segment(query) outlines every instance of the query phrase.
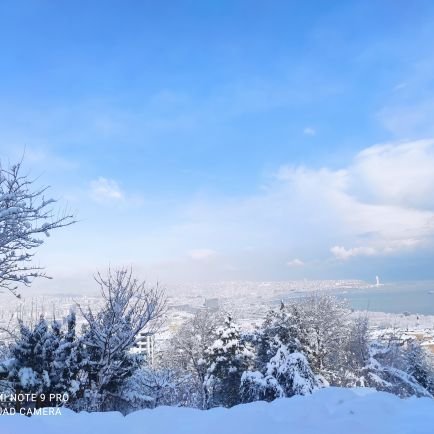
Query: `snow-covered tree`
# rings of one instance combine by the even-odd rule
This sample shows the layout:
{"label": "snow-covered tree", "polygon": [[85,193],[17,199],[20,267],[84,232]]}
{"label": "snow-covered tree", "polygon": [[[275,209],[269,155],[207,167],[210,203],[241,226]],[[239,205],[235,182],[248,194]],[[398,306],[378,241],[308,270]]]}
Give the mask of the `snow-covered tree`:
{"label": "snow-covered tree", "polygon": [[252,362],[253,354],[246,342],[242,339],[239,328],[233,321],[231,317],[227,316],[225,320],[225,324],[217,329],[217,338],[207,351],[207,365],[208,367],[204,382],[206,406],[208,408],[216,406],[221,406],[230,407],[241,402],[240,392],[241,378],[244,371],[248,370]]}
{"label": "snow-covered tree", "polygon": [[366,374],[366,367],[369,360],[369,324],[366,316],[361,316],[353,319],[350,324],[350,328],[348,332],[347,338],[340,349],[340,354],[338,358],[339,362],[331,375],[333,385],[344,387],[362,387],[367,385]]}
{"label": "snow-covered tree", "polygon": [[284,390],[276,378],[272,375],[265,375],[259,371],[245,371],[241,377],[240,392],[241,401],[245,403],[262,400],[268,401],[272,401],[277,398],[280,398],[285,396]]}
{"label": "snow-covered tree", "polygon": [[301,349],[308,359],[311,367],[316,374],[324,376],[327,382],[333,382],[333,372],[337,370],[345,361],[345,356],[342,360],[343,353],[343,349],[347,343],[350,326],[349,316],[350,312],[346,302],[340,301],[335,297],[331,295],[317,292],[302,299],[297,303],[297,308],[301,310],[302,326],[302,335],[298,338],[302,345]]}
{"label": "snow-covered tree", "polygon": [[156,400],[152,393],[153,392],[149,386],[151,382],[149,376],[147,368],[137,368],[130,377],[126,379],[118,393],[119,402],[117,404],[117,410],[125,413],[146,408],[154,408],[156,405]]}
{"label": "snow-covered tree", "polygon": [[10,379],[14,385],[15,390],[37,393],[45,393],[50,390],[51,384],[50,372],[53,360],[53,351],[58,344],[54,334],[50,333],[46,320],[42,316],[33,330],[20,323],[20,338],[13,347],[12,352],[14,359],[14,369],[10,374]]}
{"label": "snow-covered tree", "polygon": [[431,367],[426,364],[427,360],[423,351],[416,342],[406,342],[399,333],[392,331],[392,333],[387,333],[370,342],[369,349],[369,357],[366,369],[367,386],[374,387],[378,390],[386,391],[404,397],[415,396],[422,396],[433,397],[430,388],[430,377]]}
{"label": "snow-covered tree", "polygon": [[[14,368],[14,361],[12,357],[10,357],[9,351],[2,351],[0,362],[0,393],[4,396],[10,396],[15,393],[14,385],[10,380],[10,373]],[[14,403],[8,402],[9,401],[4,399],[0,401],[0,409],[14,407]]]}
{"label": "snow-covered tree", "polygon": [[76,336],[76,316],[75,312],[70,312],[66,319],[66,332],[61,334],[59,344],[54,352],[53,363],[53,370],[56,374],[56,381],[53,388],[58,393],[68,393],[69,397],[69,403],[73,404],[76,398],[81,397],[83,390],[82,378],[83,372],[82,373],[83,350],[81,339]]}
{"label": "snow-covered tree", "polygon": [[191,402],[195,402],[195,406],[202,408],[204,403],[204,389],[203,385],[207,371],[207,367],[206,360],[208,355],[207,350],[217,338],[216,332],[217,328],[221,321],[221,316],[217,313],[206,309],[199,311],[190,319],[185,322],[171,340],[168,351],[166,364],[173,369],[178,370],[180,369],[190,375],[191,392],[195,395],[190,397]]}
{"label": "snow-covered tree", "polygon": [[406,372],[412,376],[417,382],[434,396],[434,357],[422,346],[418,340],[414,339],[407,344],[407,348],[405,350],[404,356],[406,364]]}
{"label": "snow-covered tree", "polygon": [[256,353],[256,366],[260,371],[264,371],[271,358],[274,356],[281,345],[285,345],[290,352],[300,351],[307,334],[303,330],[303,314],[297,302],[286,306],[282,301],[278,310],[273,309],[268,312],[261,327],[253,333],[251,340],[255,347]]}
{"label": "snow-covered tree", "polygon": [[42,235],[49,237],[51,231],[74,223],[73,216],[67,213],[56,216],[51,206],[57,201],[44,197],[48,187],[36,188],[33,181],[26,175],[22,175],[21,162],[8,168],[0,167],[0,287],[9,290],[19,298],[18,284],[29,286],[35,277],[48,277],[40,266],[30,264],[36,249],[44,243]]}
{"label": "snow-covered tree", "polygon": [[302,353],[290,351],[285,345],[281,344],[276,353],[270,360],[267,365],[265,372],[256,371],[252,372],[248,371],[243,373],[241,381],[241,394],[243,402],[249,402],[257,400],[265,400],[270,401],[282,397],[290,397],[296,395],[306,395],[312,393],[314,389],[318,388],[318,382],[308,363],[307,359]]}
{"label": "snow-covered tree", "polygon": [[147,366],[142,366],[133,373],[123,384],[118,394],[118,398],[117,409],[125,414],[137,410],[145,408],[154,408],[161,405],[168,406],[180,406],[195,407],[195,402],[191,402],[192,388],[191,376],[187,373],[166,368],[159,368],[155,369]]}
{"label": "snow-covered tree", "polygon": [[311,393],[318,385],[317,380],[309,365],[307,358],[301,351],[308,337],[304,318],[300,303],[293,303],[286,307],[282,301],[279,310],[272,310],[268,312],[262,325],[254,334],[252,339],[256,352],[255,367],[256,371],[243,373],[241,387],[241,394],[244,402],[255,400],[272,400],[279,397],[289,397],[294,395]]}
{"label": "snow-covered tree", "polygon": [[307,358],[301,352],[291,352],[283,343],[278,349],[275,355],[270,360],[267,367],[266,377],[274,377],[283,390],[284,396],[289,397],[296,395],[303,395],[310,394],[318,385],[316,378],[309,365]]}
{"label": "snow-covered tree", "polygon": [[87,395],[94,402],[95,408],[106,408],[111,398],[119,393],[120,387],[127,378],[131,377],[141,363],[140,356],[131,352],[139,333],[145,330],[150,333],[155,332],[158,322],[165,309],[165,299],[163,291],[158,287],[150,287],[133,277],[132,270],[122,269],[113,272],[109,269],[107,278],[98,273],[96,280],[99,285],[104,304],[101,310],[95,313],[90,307],[86,309],[80,307],[81,312],[86,321],[86,330],[83,338],[87,359],[82,362],[87,375],[86,383]]}
{"label": "snow-covered tree", "polygon": [[[57,321],[53,321],[51,328],[42,316],[38,323],[32,328],[20,322],[19,327],[19,335],[11,347],[7,370],[6,378],[11,388],[16,392],[43,394],[47,396],[51,393],[68,393],[71,397],[71,403],[78,384],[76,376],[79,368],[74,357],[72,357],[73,349],[77,347],[74,330],[76,324],[69,322],[67,334],[62,331],[61,324]],[[38,407],[59,404],[45,400],[35,402]],[[74,340],[69,338],[74,332]]]}

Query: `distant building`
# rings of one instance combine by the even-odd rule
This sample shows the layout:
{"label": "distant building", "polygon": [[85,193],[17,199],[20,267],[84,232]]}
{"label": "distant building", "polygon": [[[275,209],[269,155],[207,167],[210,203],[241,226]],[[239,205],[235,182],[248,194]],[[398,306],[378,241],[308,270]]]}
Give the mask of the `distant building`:
{"label": "distant building", "polygon": [[137,338],[136,337],[135,351],[139,353],[144,354],[147,364],[152,367],[154,364],[155,340],[155,334],[146,332],[140,332]]}
{"label": "distant building", "polygon": [[204,304],[204,306],[206,309],[213,310],[215,311],[220,309],[220,302],[218,298],[206,298]]}

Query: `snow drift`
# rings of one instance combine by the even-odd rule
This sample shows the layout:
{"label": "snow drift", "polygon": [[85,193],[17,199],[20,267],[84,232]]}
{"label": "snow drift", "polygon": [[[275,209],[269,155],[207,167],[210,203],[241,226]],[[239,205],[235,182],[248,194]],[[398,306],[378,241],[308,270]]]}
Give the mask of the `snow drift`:
{"label": "snow drift", "polygon": [[77,413],[62,408],[62,416],[35,416],[30,418],[21,415],[0,417],[0,434],[97,434],[233,434],[262,434],[266,433],[317,434],[338,434],[342,433],[361,434],[432,434],[434,430],[434,400],[427,398],[417,398],[401,399],[394,395],[365,388],[350,389],[328,388],[317,391],[313,395],[279,399],[272,402],[257,402],[235,406],[231,409],[219,408],[203,411],[195,409],[174,407],[161,407],[151,410],[142,410],[132,413],[125,417],[116,412],[100,413]]}

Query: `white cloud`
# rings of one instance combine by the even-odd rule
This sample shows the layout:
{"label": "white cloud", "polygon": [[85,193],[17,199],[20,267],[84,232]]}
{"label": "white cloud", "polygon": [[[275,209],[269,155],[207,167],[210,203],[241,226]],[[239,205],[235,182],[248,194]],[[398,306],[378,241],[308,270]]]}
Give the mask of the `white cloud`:
{"label": "white cloud", "polygon": [[378,254],[378,251],[371,247],[358,247],[347,249],[342,246],[333,246],[330,250],[335,257],[339,259],[346,260],[352,257],[359,256],[372,256]]}
{"label": "white cloud", "polygon": [[315,136],[316,134],[316,130],[314,128],[310,127],[306,127],[305,129],[304,127],[303,133],[306,135],[311,136]]}
{"label": "white cloud", "polygon": [[116,181],[102,177],[99,178],[90,182],[90,193],[92,198],[96,201],[119,201],[124,199],[124,194]]}
{"label": "white cloud", "polygon": [[288,260],[287,265],[289,267],[301,267],[305,265],[303,261],[297,258],[294,259],[289,261]]}
{"label": "white cloud", "polygon": [[427,208],[434,209],[434,140],[421,140],[399,144],[389,144],[370,147],[359,153],[350,169],[351,190],[362,198],[375,203],[425,209]]}
{"label": "white cloud", "polygon": [[315,254],[317,261],[331,254],[341,260],[403,253],[434,245],[434,140],[371,146],[356,155],[348,165],[339,169],[322,168],[316,169],[300,166],[283,166],[278,169],[275,176],[262,188],[262,192],[250,197],[195,199],[186,210],[183,223],[172,227],[171,237],[181,244],[193,241],[217,246],[222,259],[226,252],[231,252],[238,262],[243,261],[246,253],[236,246],[253,246],[248,253],[250,267],[261,267],[266,253],[283,262],[283,255],[289,244],[294,255],[300,253]]}
{"label": "white cloud", "polygon": [[434,140],[419,141],[375,146],[368,148],[357,154],[352,163],[344,169],[332,171],[328,169],[313,170],[304,168],[282,167],[278,173],[278,179],[285,181],[298,191],[315,201],[321,213],[330,215],[334,225],[333,232],[336,237],[356,246],[348,248],[336,245],[330,249],[338,259],[346,259],[357,256],[367,256],[388,254],[410,249],[432,242],[434,234]]}
{"label": "white cloud", "polygon": [[390,240],[385,244],[378,247],[361,246],[349,248],[348,249],[343,246],[334,246],[329,250],[335,257],[342,260],[346,260],[352,257],[361,256],[374,256],[392,254],[398,252],[403,249],[407,249],[416,247],[422,244],[422,240],[412,239],[400,239],[396,240]]}
{"label": "white cloud", "polygon": [[[287,270],[300,271],[307,275],[332,275],[339,266],[351,270],[353,260],[358,259],[358,270],[372,266],[375,258],[390,256],[394,262],[404,255],[431,254],[434,250],[434,204],[430,173],[434,171],[434,140],[372,146],[354,155],[348,163],[336,169],[325,167],[282,166],[276,169],[274,176],[266,179],[258,191],[249,195],[229,196],[216,196],[203,191],[190,200],[177,203],[169,211],[167,207],[158,209],[157,213],[166,217],[156,220],[152,217],[143,225],[142,209],[137,208],[136,222],[124,230],[114,234],[115,239],[106,244],[105,257],[129,259],[139,257],[151,267],[153,263],[164,264],[156,268],[158,280],[169,275],[171,280],[222,279],[248,279],[269,280],[286,276]],[[129,201],[128,194],[121,191],[124,203]],[[305,257],[310,259],[303,266],[299,262]]]}
{"label": "white cloud", "polygon": [[188,255],[191,259],[201,261],[201,260],[205,260],[214,257],[218,253],[214,250],[210,249],[203,248],[205,249],[195,249],[188,251]]}

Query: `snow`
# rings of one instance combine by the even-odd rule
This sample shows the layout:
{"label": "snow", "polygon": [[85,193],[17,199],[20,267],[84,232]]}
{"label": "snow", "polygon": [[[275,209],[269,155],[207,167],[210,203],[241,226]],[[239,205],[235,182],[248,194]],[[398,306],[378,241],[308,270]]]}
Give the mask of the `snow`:
{"label": "snow", "polygon": [[26,367],[20,369],[18,374],[20,381],[22,387],[25,388],[35,385],[37,382],[36,373],[32,370],[34,369]]}
{"label": "snow", "polygon": [[62,416],[0,416],[0,433],[5,434],[78,434],[93,434],[102,432],[106,434],[233,434],[263,434],[268,432],[275,434],[345,434],[432,434],[434,423],[434,400],[427,398],[417,398],[401,399],[394,395],[365,388],[351,389],[328,388],[318,390],[312,395],[278,399],[270,403],[261,402],[239,405],[230,409],[216,408],[206,411],[186,408],[162,407],[134,412],[125,417],[116,412],[76,414],[69,410],[62,409]]}
{"label": "snow", "polygon": [[0,211],[0,219],[4,219],[12,217],[12,216],[21,212],[22,212],[22,208],[20,207],[18,207],[14,206],[16,207],[11,207],[1,210]]}

